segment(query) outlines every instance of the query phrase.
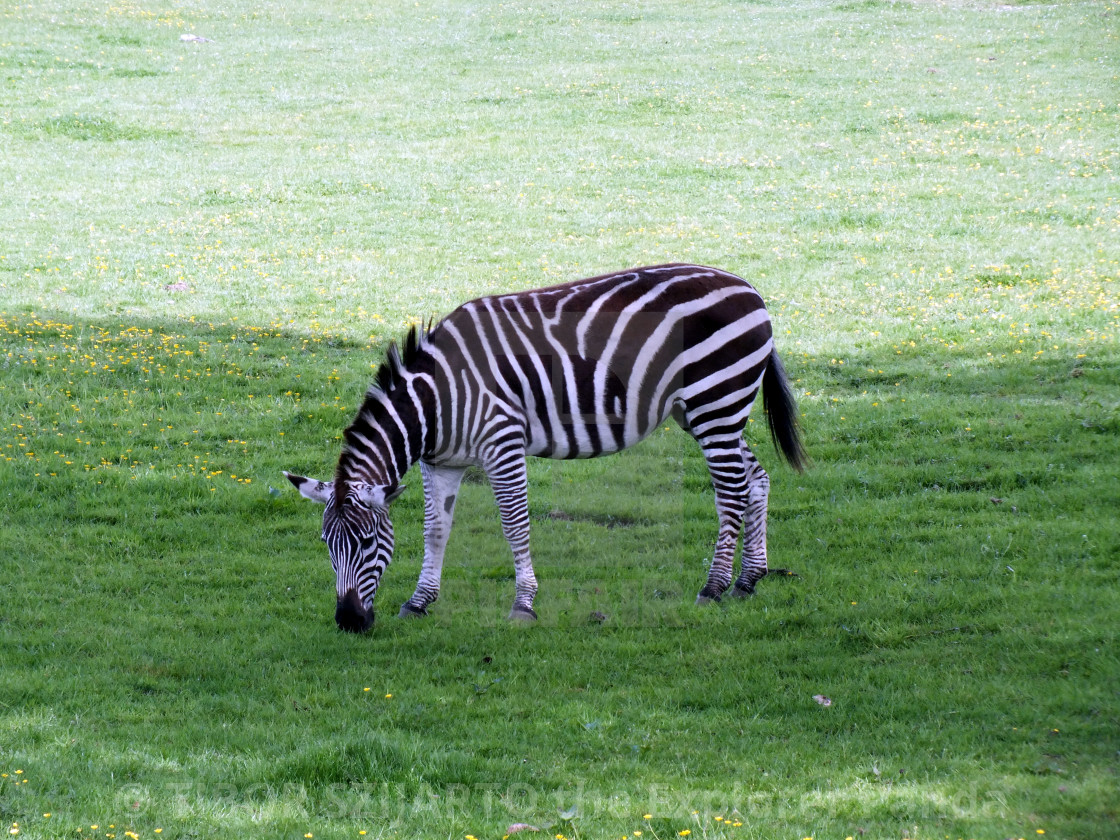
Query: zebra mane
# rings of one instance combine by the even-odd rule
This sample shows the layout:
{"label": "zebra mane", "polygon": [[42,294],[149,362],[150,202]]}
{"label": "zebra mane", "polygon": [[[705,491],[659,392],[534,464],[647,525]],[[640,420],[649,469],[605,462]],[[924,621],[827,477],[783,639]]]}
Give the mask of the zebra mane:
{"label": "zebra mane", "polygon": [[431,321],[427,326],[420,330],[414,324],[404,337],[399,348],[396,341],[391,342],[382,361],[377,370],[370,390],[388,394],[401,380],[403,373],[409,370],[420,355],[420,350],[431,331]]}
{"label": "zebra mane", "polygon": [[[370,433],[370,425],[377,425],[378,405],[388,401],[387,397],[403,383],[405,374],[423,366],[424,349],[433,326],[430,321],[426,326],[412,326],[398,345],[395,340],[390,343],[367,391],[365,399],[354,420],[344,433],[344,441],[335,474],[334,505],[339,505],[346,496],[352,483],[377,483],[396,488],[399,480],[379,469],[372,475],[368,468],[374,465],[369,456],[370,438],[379,437]],[[389,452],[382,453],[381,466],[392,469],[391,464],[400,460],[394,442],[389,442]],[[408,463],[401,470],[407,469]]]}

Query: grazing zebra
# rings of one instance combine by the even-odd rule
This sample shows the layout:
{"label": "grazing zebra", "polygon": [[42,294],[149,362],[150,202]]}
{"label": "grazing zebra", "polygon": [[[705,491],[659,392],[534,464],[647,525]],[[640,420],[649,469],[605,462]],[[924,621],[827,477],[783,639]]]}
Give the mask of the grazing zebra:
{"label": "grazing zebra", "polygon": [[410,330],[400,351],[392,344],[346,437],[332,483],[285,473],[303,496],[326,505],[322,531],[337,578],[337,623],[343,630],[363,632],[373,624],[373,598],[395,545],[387,505],[402,492],[401,476],[419,460],[425,494],[424,559],[415,592],[399,611],[401,616],[422,615],[439,594],[441,571],[458,489],[468,466],[482,466],[494,491],[503,530],[513,553],[516,581],[510,618],[536,619],[533,605],[538,586],[530,556],[526,457],[583,458],[618,452],[639,442],[670,415],[700,443],[714,486],[719,533],[706,584],[698,594],[697,603],[718,600],[731,584],[736,543],[743,536],[742,564],[732,594],[748,596],[767,571],[766,528],[769,479],[741,436],[760,387],[771,433],[784,458],[799,471],[804,463],[794,400],[772,341],[772,326],[761,295],[743,279],[713,268],[675,264],[636,269],[541,289],[481,298],[464,304],[427,331]]}

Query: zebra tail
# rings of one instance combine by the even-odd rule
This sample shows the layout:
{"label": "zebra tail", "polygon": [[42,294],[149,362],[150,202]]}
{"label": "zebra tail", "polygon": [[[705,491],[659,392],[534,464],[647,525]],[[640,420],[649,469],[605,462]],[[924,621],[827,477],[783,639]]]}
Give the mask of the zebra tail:
{"label": "zebra tail", "polygon": [[808,461],[807,456],[801,441],[796,402],[783,366],[775,349],[773,348],[763,378],[763,405],[773,441],[789,465],[799,472],[803,471]]}

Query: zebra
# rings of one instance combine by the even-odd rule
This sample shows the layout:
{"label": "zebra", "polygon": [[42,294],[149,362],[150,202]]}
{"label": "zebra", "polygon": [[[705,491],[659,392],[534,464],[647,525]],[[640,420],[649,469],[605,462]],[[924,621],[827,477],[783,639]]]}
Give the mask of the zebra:
{"label": "zebra", "polygon": [[423,617],[439,595],[442,566],[460,484],[468,467],[482,467],[491,485],[515,566],[515,593],[509,619],[536,620],[534,601],[538,588],[530,553],[526,455],[568,460],[612,454],[637,444],[670,416],[700,444],[713,483],[719,531],[707,578],[696,602],[718,601],[731,585],[737,541],[743,539],[741,568],[731,594],[746,597],[768,572],[766,542],[769,478],[742,436],[753,404],[761,389],[771,435],[784,459],[799,472],[805,463],[794,396],[774,345],[771,322],[762,297],[746,280],[716,268],[670,264],[638,268],[549,287],[472,299],[424,330],[411,327],[399,348],[392,342],[355,418],[347,430],[333,481],[326,482],[284,472],[303,497],[324,504],[322,532],[337,579],[336,623],[343,631],[364,632],[373,625],[373,599],[395,545],[388,505],[403,492],[402,475],[419,461],[424,493],[424,554],[418,584],[398,615]]}

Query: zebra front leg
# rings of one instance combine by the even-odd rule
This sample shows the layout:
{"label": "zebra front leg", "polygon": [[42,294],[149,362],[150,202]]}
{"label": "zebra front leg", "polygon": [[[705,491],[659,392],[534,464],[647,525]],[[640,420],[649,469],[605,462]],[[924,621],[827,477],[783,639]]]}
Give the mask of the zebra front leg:
{"label": "zebra front leg", "polygon": [[747,485],[747,472],[741,448],[741,440],[737,437],[733,445],[724,440],[706,440],[701,443],[713,484],[719,528],[715,549],[706,584],[697,596],[697,605],[719,600],[731,584],[735,553],[746,507]]}
{"label": "zebra front leg", "polygon": [[427,607],[438,598],[444,553],[453,521],[454,508],[465,468],[435,466],[421,461],[421,471],[425,495],[424,540],[424,558],[416,590],[411,597],[400,609],[399,617],[415,617],[427,615]]}
{"label": "zebra front leg", "polygon": [[538,586],[532,564],[529,546],[529,518],[527,492],[528,486],[524,450],[516,452],[502,452],[485,466],[499,509],[503,532],[512,551],[515,569],[515,596],[508,619],[534,621],[538,618],[533,605]]}
{"label": "zebra front leg", "polygon": [[756,583],[768,574],[766,541],[767,537],[768,501],[770,478],[744,441],[742,447],[744,461],[748,472],[748,482],[746,496],[746,508],[744,518],[742,560],[740,574],[731,593],[736,597],[748,597],[754,594]]}

